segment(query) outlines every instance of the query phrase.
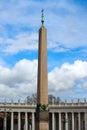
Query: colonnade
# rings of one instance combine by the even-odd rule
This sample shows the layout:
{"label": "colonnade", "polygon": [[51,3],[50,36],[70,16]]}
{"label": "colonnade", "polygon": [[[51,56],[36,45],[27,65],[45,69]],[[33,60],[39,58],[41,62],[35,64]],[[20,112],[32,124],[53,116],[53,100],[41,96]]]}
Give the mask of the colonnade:
{"label": "colonnade", "polygon": [[54,112],[50,113],[50,115],[49,127],[51,127],[48,129],[53,130],[87,130],[87,113],[83,112],[85,113],[81,112],[83,113],[79,112],[74,112],[70,113],[66,112],[61,112],[57,113]]}
{"label": "colonnade", "polygon": [[[49,112],[49,130],[87,130],[87,113],[85,112]],[[5,114],[3,122],[3,130],[35,130],[35,112],[27,113],[29,112],[22,112],[24,113],[24,117],[23,118],[21,112],[17,112],[17,119],[16,117],[17,122],[17,126],[15,129],[15,121],[14,123],[15,117],[15,112],[10,112],[10,129],[7,128],[7,124],[8,125],[6,113]],[[24,124],[23,126],[25,127],[21,128],[22,122]],[[29,123],[29,119],[31,122],[32,123]],[[22,121],[22,117],[23,119],[25,121]],[[30,119],[29,118],[29,113],[30,115]]]}
{"label": "colonnade", "polygon": [[[22,118],[21,116],[21,112],[18,112],[17,115],[18,118],[17,119],[18,125],[17,123],[17,128],[15,128],[14,119],[15,121],[14,112],[11,112],[10,115],[10,122],[11,120],[10,126],[10,130],[35,130],[35,114],[33,111],[31,114],[31,124],[29,124],[28,114],[30,114],[28,112],[24,112],[24,123],[23,128],[21,128],[21,124],[22,122],[21,118]],[[3,123],[3,130],[8,130],[7,125],[8,125],[7,122],[7,114],[6,111],[4,116]]]}

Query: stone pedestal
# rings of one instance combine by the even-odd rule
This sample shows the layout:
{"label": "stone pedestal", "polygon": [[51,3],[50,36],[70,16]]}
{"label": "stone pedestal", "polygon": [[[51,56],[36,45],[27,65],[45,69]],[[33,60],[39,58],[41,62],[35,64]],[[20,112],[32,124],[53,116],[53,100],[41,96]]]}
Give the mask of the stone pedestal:
{"label": "stone pedestal", "polygon": [[36,117],[36,123],[37,121],[36,126],[36,130],[49,130],[49,113],[47,112],[37,112]]}
{"label": "stone pedestal", "polygon": [[40,121],[39,124],[39,130],[48,130],[49,128],[48,129],[49,125],[48,127],[48,122],[44,121]]}

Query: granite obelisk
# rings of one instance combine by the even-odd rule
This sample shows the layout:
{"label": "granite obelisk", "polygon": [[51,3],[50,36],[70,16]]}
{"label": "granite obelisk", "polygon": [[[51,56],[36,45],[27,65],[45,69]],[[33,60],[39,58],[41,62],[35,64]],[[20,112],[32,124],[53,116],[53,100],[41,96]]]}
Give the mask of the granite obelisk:
{"label": "granite obelisk", "polygon": [[41,28],[39,30],[39,45],[38,49],[39,47],[38,54],[38,74],[37,89],[37,105],[36,120],[36,130],[46,130],[50,129],[48,128],[49,124],[48,126],[49,122],[48,124],[49,119],[48,104],[48,77],[47,62],[47,32],[45,27],[44,26],[44,22],[43,9],[42,12],[42,21],[41,19],[42,24]]}

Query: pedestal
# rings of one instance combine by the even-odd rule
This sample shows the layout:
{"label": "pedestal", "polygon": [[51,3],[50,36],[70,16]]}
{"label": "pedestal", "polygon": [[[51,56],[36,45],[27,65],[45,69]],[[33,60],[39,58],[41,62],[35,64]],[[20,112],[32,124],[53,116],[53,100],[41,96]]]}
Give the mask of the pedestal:
{"label": "pedestal", "polygon": [[36,115],[36,130],[49,130],[49,113],[47,112],[37,112]]}

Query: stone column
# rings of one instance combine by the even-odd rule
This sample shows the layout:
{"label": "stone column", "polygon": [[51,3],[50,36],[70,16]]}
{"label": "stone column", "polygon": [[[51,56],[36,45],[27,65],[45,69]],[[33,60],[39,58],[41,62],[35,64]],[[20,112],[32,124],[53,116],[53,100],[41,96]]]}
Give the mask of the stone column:
{"label": "stone column", "polygon": [[33,111],[32,114],[32,130],[35,130],[35,115]]}
{"label": "stone column", "polygon": [[27,112],[25,112],[25,130],[29,129],[28,128],[28,123]]}
{"label": "stone column", "polygon": [[14,117],[12,116],[14,116],[12,111],[11,114],[11,130],[15,129],[14,128]]}
{"label": "stone column", "polygon": [[65,130],[68,130],[68,115],[69,114],[65,113]]}
{"label": "stone column", "polygon": [[81,125],[80,118],[80,111],[78,114],[78,130],[82,129],[81,128],[81,126],[80,123]]}
{"label": "stone column", "polygon": [[54,115],[54,111],[52,114],[52,130],[55,130],[55,122]]}
{"label": "stone column", "polygon": [[20,112],[18,112],[18,130],[21,130],[21,119]]}
{"label": "stone column", "polygon": [[7,130],[7,113],[5,111],[5,115],[3,125],[3,130]]}
{"label": "stone column", "polygon": [[72,130],[74,130],[74,113],[72,111]]}
{"label": "stone column", "polygon": [[84,115],[85,113],[85,130],[87,130],[87,113],[85,111]]}
{"label": "stone column", "polygon": [[61,113],[59,113],[59,130],[61,130]]}

